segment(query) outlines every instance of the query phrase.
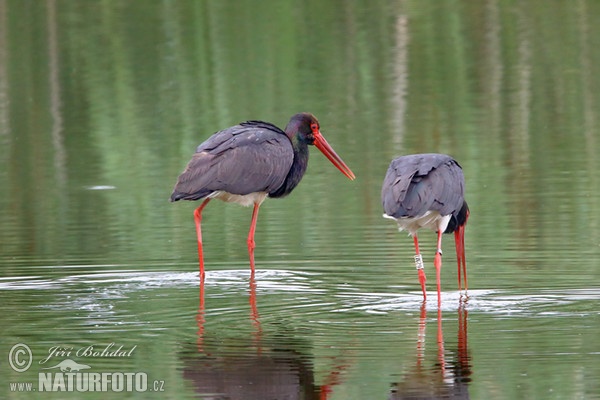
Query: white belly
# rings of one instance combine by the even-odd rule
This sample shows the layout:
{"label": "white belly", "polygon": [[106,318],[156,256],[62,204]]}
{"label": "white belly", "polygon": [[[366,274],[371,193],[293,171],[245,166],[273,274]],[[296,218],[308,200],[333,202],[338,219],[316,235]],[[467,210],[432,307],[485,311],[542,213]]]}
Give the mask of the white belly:
{"label": "white belly", "polygon": [[393,219],[397,222],[400,231],[406,230],[413,237],[419,229],[424,228],[430,229],[436,232],[441,230],[443,233],[446,229],[451,217],[451,215],[442,216],[438,211],[427,211],[424,215],[417,217],[406,217],[396,218],[383,213],[383,217]]}
{"label": "white belly", "polygon": [[243,206],[250,206],[256,203],[260,205],[266,198],[268,194],[267,192],[256,192],[245,195],[234,194],[224,191],[216,191],[207,196],[209,198],[219,199],[226,202],[230,202],[239,204]]}

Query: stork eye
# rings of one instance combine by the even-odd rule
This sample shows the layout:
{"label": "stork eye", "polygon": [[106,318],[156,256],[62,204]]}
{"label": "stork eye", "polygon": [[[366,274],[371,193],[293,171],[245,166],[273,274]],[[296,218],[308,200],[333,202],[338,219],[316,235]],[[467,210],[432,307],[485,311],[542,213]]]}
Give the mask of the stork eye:
{"label": "stork eye", "polygon": [[311,131],[314,133],[318,132],[319,128],[318,124],[314,123],[312,123],[310,127],[311,127]]}

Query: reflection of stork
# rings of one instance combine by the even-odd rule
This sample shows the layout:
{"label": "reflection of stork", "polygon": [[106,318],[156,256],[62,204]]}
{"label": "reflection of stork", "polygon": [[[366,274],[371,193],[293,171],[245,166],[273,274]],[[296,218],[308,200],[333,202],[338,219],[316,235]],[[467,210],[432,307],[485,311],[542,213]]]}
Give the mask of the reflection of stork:
{"label": "reflection of stork", "polygon": [[269,123],[260,121],[249,121],[217,132],[197,147],[196,152],[178,179],[171,196],[171,201],[186,200],[204,200],[194,213],[197,233],[200,273],[204,277],[204,267],[201,228],[201,214],[203,209],[212,198],[254,207],[247,243],[249,253],[251,270],[254,271],[254,235],[259,207],[266,197],[283,197],[289,194],[298,184],[306,171],[308,159],[308,145],[315,145],[347,178],[354,179],[354,175],[321,134],[318,120],[310,113],[300,113],[293,116],[284,131]]}
{"label": "reflection of stork", "polygon": [[406,230],[413,237],[416,252],[415,260],[424,299],[426,299],[425,277],[424,268],[417,237],[417,231],[424,227],[438,232],[437,249],[434,261],[436,272],[438,304],[441,296],[440,277],[442,249],[441,248],[442,234],[454,232],[458,265],[459,290],[462,290],[461,275],[461,263],[464,276],[464,289],[467,289],[466,263],[464,247],[464,230],[469,214],[469,209],[464,197],[464,177],[460,165],[449,156],[441,154],[416,154],[395,158],[390,165],[382,185],[382,202],[386,218],[396,219],[400,230]]}
{"label": "reflection of stork", "polygon": [[402,382],[393,384],[390,393],[389,400],[412,399],[469,399],[468,386],[470,381],[471,368],[467,342],[467,311],[462,300],[458,310],[458,320],[457,351],[450,352],[456,356],[449,361],[444,345],[444,339],[442,327],[442,311],[438,307],[437,314],[437,361],[432,369],[425,368],[423,364],[425,360],[425,334],[427,313],[425,304],[422,305],[418,331],[417,352],[417,359],[415,367],[411,372],[407,374]]}
{"label": "reflection of stork", "polygon": [[251,274],[249,288],[250,319],[254,328],[250,338],[230,338],[225,344],[222,338],[216,341],[208,340],[205,334],[204,324],[206,319],[204,296],[204,279],[200,280],[200,304],[197,317],[198,331],[197,345],[193,350],[189,349],[182,354],[183,364],[183,376],[192,383],[196,392],[203,398],[238,400],[288,399],[328,400],[335,386],[341,382],[340,375],[347,365],[338,363],[324,380],[321,386],[315,384],[313,363],[305,352],[307,343],[296,344],[289,338],[282,339],[278,334],[274,342],[264,340],[256,299],[256,282]]}

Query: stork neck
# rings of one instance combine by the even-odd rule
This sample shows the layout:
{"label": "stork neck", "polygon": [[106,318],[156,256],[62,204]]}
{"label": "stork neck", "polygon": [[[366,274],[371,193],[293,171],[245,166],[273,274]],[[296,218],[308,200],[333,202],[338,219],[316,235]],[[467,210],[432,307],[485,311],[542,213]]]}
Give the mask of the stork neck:
{"label": "stork neck", "polygon": [[295,134],[291,139],[294,156],[293,162],[283,184],[278,189],[273,192],[269,193],[269,197],[283,197],[287,195],[298,185],[304,174],[307,168],[308,158],[309,155],[308,144],[300,139],[299,135]]}

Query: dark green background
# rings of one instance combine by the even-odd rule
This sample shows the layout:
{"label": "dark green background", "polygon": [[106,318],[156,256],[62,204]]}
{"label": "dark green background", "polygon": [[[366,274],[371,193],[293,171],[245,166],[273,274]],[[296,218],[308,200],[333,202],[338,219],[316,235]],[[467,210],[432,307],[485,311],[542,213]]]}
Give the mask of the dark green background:
{"label": "dark green background", "polygon": [[[278,348],[313,384],[300,395],[308,398],[332,382],[330,399],[386,399],[394,383],[411,382],[425,393],[454,380],[440,370],[435,303],[428,304],[426,345],[420,357],[417,348],[421,294],[412,260],[412,240],[381,217],[380,186],[391,158],[418,151],[451,153],[464,167],[471,215],[466,235],[470,293],[467,309],[471,398],[599,398],[600,301],[600,143],[600,3],[593,1],[199,1],[0,1],[0,295],[2,359],[14,343],[30,344],[37,362],[54,345],[137,345],[135,357],[127,360],[75,360],[112,371],[143,371],[166,382],[168,398],[192,397],[195,390],[191,375],[206,352],[235,366],[239,358],[272,355]],[[173,184],[198,144],[215,131],[248,119],[263,119],[284,127],[291,114],[309,110],[319,118],[323,134],[358,177],[351,183],[314,150],[304,180],[287,199],[266,201],[261,209],[256,236],[258,320],[248,304],[248,265],[245,241],[251,210],[214,201],[206,208],[203,223],[207,271],[203,349],[199,350],[197,258],[192,211],[195,204],[168,203]],[[444,238],[443,309],[444,356],[449,364],[457,360],[458,298],[452,236]],[[0,390],[8,392],[8,382],[36,379],[39,365],[20,375],[1,362]],[[432,290],[434,233],[419,236]]]}

